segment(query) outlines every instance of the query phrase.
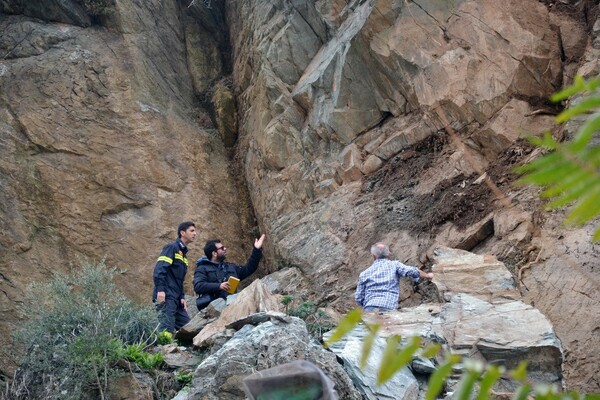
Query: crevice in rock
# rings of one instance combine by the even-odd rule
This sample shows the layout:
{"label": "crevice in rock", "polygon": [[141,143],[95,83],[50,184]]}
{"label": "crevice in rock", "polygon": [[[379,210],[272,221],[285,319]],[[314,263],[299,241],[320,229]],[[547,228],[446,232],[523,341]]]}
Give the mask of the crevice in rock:
{"label": "crevice in rock", "polygon": [[[206,111],[209,119],[213,125],[209,128],[219,127],[217,109],[214,97],[216,88],[220,85],[225,88],[233,90],[232,78],[233,62],[232,46],[229,34],[229,29],[226,17],[227,10],[225,2],[196,4],[195,0],[188,4],[186,0],[179,0],[180,8],[183,15],[183,19],[188,18],[190,22],[181,22],[185,25],[187,23],[195,23],[200,31],[211,38],[213,44],[217,47],[220,58],[220,70],[215,78],[211,82],[209,87],[200,93],[196,92],[195,101],[195,107],[202,110]],[[185,52],[187,70],[193,77],[193,73],[190,64],[189,51]],[[184,42],[191,40],[187,35],[187,30],[184,26]],[[230,148],[233,144],[226,140],[224,142],[226,147]],[[203,122],[203,128],[208,128],[207,124]]]}
{"label": "crevice in rock", "polygon": [[[420,9],[429,17],[434,21],[435,21],[435,25],[443,32],[443,36],[446,41],[447,42],[448,42],[452,39],[448,36],[447,30],[439,20],[438,20],[420,4],[417,1],[413,0],[412,3],[414,4]],[[420,25],[411,13],[411,16],[415,25],[420,26]],[[410,10],[408,6],[407,8],[410,14]],[[424,29],[422,29],[426,32],[428,31]]]}
{"label": "crevice in rock", "polygon": [[484,242],[490,237],[494,235],[494,222],[492,217],[486,223],[482,224],[478,230],[462,240],[456,247],[456,248],[468,251],[470,251]]}
{"label": "crevice in rock", "polygon": [[[0,278],[11,286],[11,287],[16,288],[16,286],[7,275],[6,275],[1,272],[0,273]],[[3,292],[6,296],[6,292],[4,291]]]}

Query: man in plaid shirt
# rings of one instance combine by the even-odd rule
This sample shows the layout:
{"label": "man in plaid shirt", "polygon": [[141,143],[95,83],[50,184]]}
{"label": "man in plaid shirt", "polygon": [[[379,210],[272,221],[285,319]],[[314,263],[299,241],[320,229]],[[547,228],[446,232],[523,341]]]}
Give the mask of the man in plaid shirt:
{"label": "man in plaid shirt", "polygon": [[355,296],[356,303],[366,311],[388,311],[397,309],[399,294],[399,278],[405,276],[409,277],[418,282],[422,278],[431,280],[433,277],[433,273],[426,273],[415,267],[410,267],[398,261],[389,260],[390,252],[389,247],[383,243],[376,243],[371,247],[371,251],[374,261],[372,265],[360,274]]}

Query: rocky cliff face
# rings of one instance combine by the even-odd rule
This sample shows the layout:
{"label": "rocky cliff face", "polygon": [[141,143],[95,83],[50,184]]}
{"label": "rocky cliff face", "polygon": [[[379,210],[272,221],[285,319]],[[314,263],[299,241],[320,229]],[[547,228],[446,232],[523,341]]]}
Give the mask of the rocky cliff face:
{"label": "rocky cliff face", "polygon": [[[205,241],[218,236],[239,254],[240,261],[250,253],[253,218],[242,179],[233,171],[231,158],[198,95],[223,75],[222,69],[210,62],[210,74],[202,71],[203,48],[194,48],[203,27],[176,2],[115,2],[102,27],[58,13],[48,13],[40,1],[16,15],[1,15],[0,107],[2,139],[0,143],[1,225],[0,292],[3,318],[0,330],[3,371],[7,373],[11,332],[27,314],[21,305],[26,284],[79,265],[80,257],[96,261],[105,257],[107,263],[126,270],[120,282],[125,292],[141,301],[149,301],[152,291],[152,269],[162,246],[175,239],[177,224],[188,219],[196,222],[199,234],[190,251],[191,273]],[[65,12],[80,9],[77,2],[58,2],[54,8]],[[2,12],[15,11],[2,2]]]}
{"label": "rocky cliff face", "polygon": [[[597,73],[597,51],[589,45],[595,13],[586,2],[574,2],[414,1],[317,1],[313,3],[281,0],[270,2],[237,2],[228,8],[234,49],[234,80],[238,92],[241,138],[239,150],[246,159],[245,171],[257,217],[275,245],[274,263],[297,265],[309,278],[318,282],[311,295],[345,310],[350,307],[357,275],[369,262],[369,245],[380,240],[390,242],[397,257],[411,264],[429,263],[432,246],[441,244],[498,255],[523,279],[522,292],[553,320],[567,349],[567,365],[578,366],[567,371],[569,386],[591,389],[599,384],[591,377],[599,370],[588,362],[589,348],[600,348],[596,335],[599,323],[578,317],[578,333],[571,332],[567,320],[580,313],[570,307],[583,302],[598,311],[597,249],[580,239],[586,234],[576,230],[559,233],[539,219],[534,191],[512,186],[511,167],[534,155],[521,138],[551,129],[557,134],[570,134],[553,127],[553,116],[558,110],[543,100],[573,77],[574,72]],[[577,265],[558,275],[550,271],[558,251],[562,265]],[[555,306],[557,296],[572,310],[565,316]],[[422,292],[403,302],[412,305]],[[581,247],[566,246],[565,241],[577,242]],[[341,288],[338,294],[321,288]],[[486,176],[495,184],[487,187]]]}
{"label": "rocky cliff face", "polygon": [[[25,284],[77,264],[77,257],[107,258],[107,263],[128,269],[121,282],[127,293],[144,301],[150,297],[152,266],[161,246],[174,238],[177,223],[191,218],[201,231],[189,259],[199,258],[204,240],[220,236],[241,262],[250,248],[254,222],[269,236],[261,275],[295,265],[310,284],[300,289],[313,301],[345,311],[352,307],[352,294],[359,272],[370,263],[368,249],[374,241],[387,241],[398,258],[413,265],[429,263],[432,248],[439,244],[496,255],[522,279],[521,294],[550,318],[566,352],[566,383],[572,388],[598,391],[598,322],[588,316],[600,312],[598,254],[585,229],[567,231],[557,225],[561,215],[539,214],[535,190],[513,186],[511,167],[534,155],[521,138],[550,129],[558,135],[569,135],[575,127],[559,130],[552,124],[557,108],[544,100],[576,74],[598,74],[596,9],[593,1],[448,1],[358,0],[194,2],[121,0],[89,2],[0,0],[0,76],[0,159],[2,250],[0,265],[3,321],[0,327],[3,373],[10,374],[9,333],[27,313],[21,307]],[[416,304],[424,294],[405,286],[402,304]],[[486,183],[486,175],[502,195],[502,201]]]}

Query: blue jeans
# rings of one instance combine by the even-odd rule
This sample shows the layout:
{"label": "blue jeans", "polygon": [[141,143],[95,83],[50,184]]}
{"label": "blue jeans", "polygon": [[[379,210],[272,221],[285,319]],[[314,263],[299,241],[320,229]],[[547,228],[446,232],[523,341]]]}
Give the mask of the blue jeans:
{"label": "blue jeans", "polygon": [[392,311],[392,309],[387,308],[383,307],[371,306],[367,306],[362,309],[366,312],[379,311],[384,312],[388,311]]}

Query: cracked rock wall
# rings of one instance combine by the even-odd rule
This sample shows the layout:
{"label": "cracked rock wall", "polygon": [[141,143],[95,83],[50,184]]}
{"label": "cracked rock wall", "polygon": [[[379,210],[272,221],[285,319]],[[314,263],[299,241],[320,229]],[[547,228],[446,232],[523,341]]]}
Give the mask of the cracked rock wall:
{"label": "cracked rock wall", "polygon": [[[0,173],[0,307],[3,313],[0,328],[0,364],[4,375],[12,375],[12,331],[28,317],[22,297],[29,283],[46,279],[56,272],[66,272],[79,266],[81,259],[97,262],[105,258],[106,264],[126,270],[117,281],[127,295],[145,303],[151,300],[153,266],[164,244],[175,239],[177,225],[184,220],[195,221],[199,234],[189,251],[190,278],[205,241],[219,236],[232,250],[232,258],[242,262],[250,252],[252,215],[241,183],[232,171],[229,153],[196,96],[187,63],[194,55],[187,55],[185,30],[195,21],[176,1],[117,1],[113,13],[103,26],[91,25],[89,19],[71,19],[57,8],[51,13],[41,4],[26,9],[10,8],[10,0],[0,4],[0,21]],[[77,4],[61,2],[62,7],[78,10]],[[223,72],[218,69],[204,77],[217,76]],[[204,28],[198,23],[195,32]],[[188,293],[194,293],[189,282]]]}
{"label": "cracked rock wall", "polygon": [[[523,137],[548,130],[564,135],[552,122],[559,109],[545,100],[569,81],[587,57],[586,74],[598,73],[597,58],[586,56],[596,12],[593,2],[515,1],[335,0],[308,2],[289,0],[230,2],[228,12],[234,57],[233,73],[240,120],[239,155],[245,159],[245,172],[258,220],[274,244],[271,256],[275,267],[297,266],[312,284],[309,295],[317,304],[330,304],[342,311],[354,306],[352,297],[359,272],[370,264],[369,246],[376,241],[388,241],[395,256],[413,266],[430,262],[432,248],[440,244],[496,255],[515,272],[532,262],[540,250],[538,238],[549,230],[556,241],[563,235],[581,238],[581,231],[555,232],[556,226],[545,227],[535,190],[514,187],[512,167],[533,156]],[[582,317],[581,332],[574,336],[557,313],[542,309],[553,316],[567,348],[567,362],[587,372],[572,374],[569,386],[597,390],[599,385],[592,377],[599,372],[586,361],[590,351],[579,344],[580,337],[593,337],[599,325]],[[529,291],[523,285],[522,294],[551,304],[557,294],[542,290]],[[593,262],[598,252],[589,242],[570,256]],[[425,295],[405,284],[401,304],[415,304]],[[484,182],[490,176],[506,199],[499,201]],[[591,288],[585,288],[596,313],[600,308],[600,300]],[[562,291],[569,304],[579,304],[578,292]],[[543,262],[534,268],[547,268]],[[591,348],[600,348],[596,340]]]}

